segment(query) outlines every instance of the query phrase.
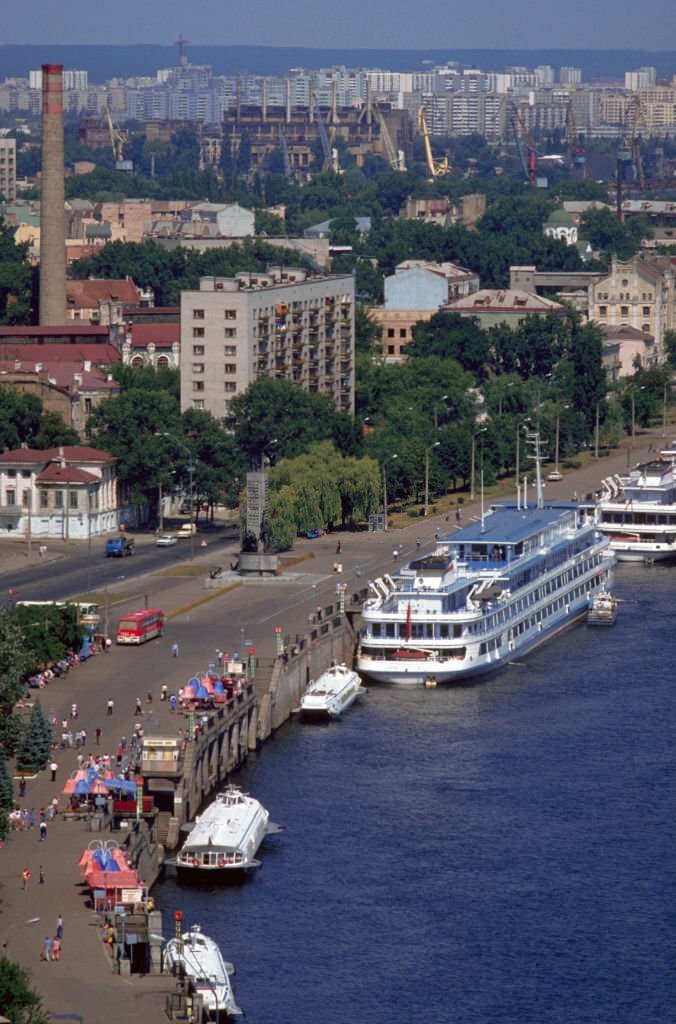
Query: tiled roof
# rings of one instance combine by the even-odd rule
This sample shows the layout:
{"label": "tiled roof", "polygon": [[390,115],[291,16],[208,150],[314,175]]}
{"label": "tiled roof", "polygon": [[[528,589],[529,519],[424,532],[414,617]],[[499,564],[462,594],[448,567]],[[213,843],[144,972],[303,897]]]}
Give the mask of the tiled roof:
{"label": "tiled roof", "polygon": [[61,448],[57,447],[43,450],[26,448],[15,449],[0,454],[0,463],[12,464],[48,462],[52,460],[64,458],[67,463],[80,462],[106,463],[117,460],[114,456],[107,452],[83,445],[66,445]]}
{"label": "tiled roof", "polygon": [[[47,359],[41,360],[9,361],[0,359],[0,384],[5,374],[31,374],[46,378],[58,387],[66,389],[72,389],[76,374],[81,378],[79,385],[80,390],[105,390],[114,391],[119,390],[119,384],[114,381],[109,381],[106,375],[96,369],[85,370],[81,361],[68,363],[59,361],[53,362]],[[42,370],[36,370],[36,363],[42,366]],[[3,354],[0,348],[0,357]]]}
{"label": "tiled roof", "polygon": [[4,342],[0,334],[0,360],[7,362],[11,360],[21,361],[25,368],[30,366],[34,368],[36,363],[49,364],[91,361],[92,366],[108,366],[121,362],[121,355],[113,345],[80,343],[70,344],[55,343],[45,344],[25,344]]}
{"label": "tiled roof", "polygon": [[459,299],[449,304],[447,308],[451,310],[473,311],[477,313],[486,312],[509,312],[530,313],[560,312],[563,307],[558,303],[531,292],[509,289],[500,290],[488,289],[482,289],[472,294]]}
{"label": "tiled roof", "polygon": [[71,465],[62,466],[59,461],[52,461],[36,476],[36,482],[41,483],[96,483],[100,482],[100,478],[93,474]]}
{"label": "tiled roof", "polygon": [[72,337],[76,336],[108,338],[111,330],[105,326],[92,325],[76,321],[72,321],[62,325],[38,326],[0,326],[0,343],[4,338],[25,337]]}
{"label": "tiled roof", "polygon": [[131,328],[132,346],[142,348],[151,343],[159,347],[170,347],[180,340],[180,323],[133,323]]}
{"label": "tiled roof", "polygon": [[95,308],[100,301],[109,301],[113,300],[131,303],[136,303],[139,299],[139,294],[135,284],[130,278],[102,280],[98,279],[72,280],[66,282],[67,305],[71,308]]}

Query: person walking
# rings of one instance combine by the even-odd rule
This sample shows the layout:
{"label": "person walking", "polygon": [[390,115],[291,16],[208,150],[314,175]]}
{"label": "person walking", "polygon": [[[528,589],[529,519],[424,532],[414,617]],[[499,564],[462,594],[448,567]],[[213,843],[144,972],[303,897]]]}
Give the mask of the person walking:
{"label": "person walking", "polygon": [[342,547],[342,543],[339,539],[336,546],[336,554],[341,554]]}
{"label": "person walking", "polygon": [[52,961],[59,961],[61,954],[61,940],[57,937],[55,937],[52,942]]}
{"label": "person walking", "polygon": [[60,913],[57,917],[56,937],[60,940],[63,940],[64,924],[63,917]]}
{"label": "person walking", "polygon": [[102,733],[102,729],[98,726],[95,731],[96,743],[97,746],[100,746],[100,741]]}
{"label": "person walking", "polygon": [[178,657],[179,651],[179,646],[177,642],[173,642],[171,646],[171,654],[174,658]]}
{"label": "person walking", "polygon": [[39,841],[45,841],[47,837],[47,826],[46,821],[41,821],[39,825]]}
{"label": "person walking", "polygon": [[26,793],[26,779],[23,777],[21,777],[19,783],[19,794],[21,798],[24,798]]}
{"label": "person walking", "polygon": [[44,874],[44,870],[42,865],[40,865],[39,868],[39,884],[43,885],[45,882]]}
{"label": "person walking", "polygon": [[27,867],[25,867],[22,872],[22,891],[27,891],[31,876],[31,870]]}
{"label": "person walking", "polygon": [[53,783],[56,779],[56,773],[58,769],[58,764],[53,760],[50,764],[51,780]]}
{"label": "person walking", "polygon": [[74,720],[78,718],[79,711],[77,703],[73,703],[71,706],[71,716]]}
{"label": "person walking", "polygon": [[40,957],[40,959],[44,961],[50,961],[52,953],[52,939],[48,936],[44,939]]}
{"label": "person walking", "polygon": [[421,538],[417,536],[416,541],[416,551],[420,552],[421,544]]}
{"label": "person walking", "polygon": [[137,697],[135,703],[135,714],[138,715],[142,713],[142,702],[140,697]]}
{"label": "person walking", "polygon": [[112,716],[114,707],[114,701],[110,698],[107,702],[107,714],[108,716]]}
{"label": "person walking", "polygon": [[168,688],[166,684],[161,685],[161,692],[160,697],[161,701],[167,701],[168,697]]}

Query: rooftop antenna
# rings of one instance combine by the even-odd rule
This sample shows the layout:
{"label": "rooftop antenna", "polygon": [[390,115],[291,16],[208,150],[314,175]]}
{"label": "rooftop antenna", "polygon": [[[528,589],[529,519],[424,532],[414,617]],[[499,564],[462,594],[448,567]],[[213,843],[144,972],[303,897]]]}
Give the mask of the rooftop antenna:
{"label": "rooftop antenna", "polygon": [[179,58],[179,66],[186,66],[188,62],[185,52],[186,47],[191,43],[180,33],[178,38],[176,39],[175,44],[178,50]]}

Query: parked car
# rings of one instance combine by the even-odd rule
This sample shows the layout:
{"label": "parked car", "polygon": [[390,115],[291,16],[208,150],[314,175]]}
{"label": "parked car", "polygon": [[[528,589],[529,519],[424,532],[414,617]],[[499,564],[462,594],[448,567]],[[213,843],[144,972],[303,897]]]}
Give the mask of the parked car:
{"label": "parked car", "polygon": [[555,469],[550,472],[547,476],[547,480],[555,482],[563,479],[563,475],[561,471]]}
{"label": "parked car", "polygon": [[121,536],[110,539],[106,541],[105,550],[106,557],[122,557],[134,554],[134,542],[133,538]]}
{"label": "parked car", "polygon": [[321,528],[316,529],[307,530],[305,536],[309,539],[315,539],[322,536],[326,532]]}
{"label": "parked car", "polygon": [[180,539],[189,538],[197,533],[197,528],[195,523],[183,523],[179,528],[176,535]]}
{"label": "parked car", "polygon": [[177,544],[177,538],[174,534],[168,533],[162,533],[157,536],[156,541],[156,546],[160,546],[164,547],[173,546]]}

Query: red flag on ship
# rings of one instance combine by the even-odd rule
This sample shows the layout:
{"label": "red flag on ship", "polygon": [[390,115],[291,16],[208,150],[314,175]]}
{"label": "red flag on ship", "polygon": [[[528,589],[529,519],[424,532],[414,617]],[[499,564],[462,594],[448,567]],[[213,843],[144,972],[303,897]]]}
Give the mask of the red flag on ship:
{"label": "red flag on ship", "polygon": [[412,634],[412,610],[410,600],[407,605],[407,609],[404,634],[407,641],[410,641]]}

